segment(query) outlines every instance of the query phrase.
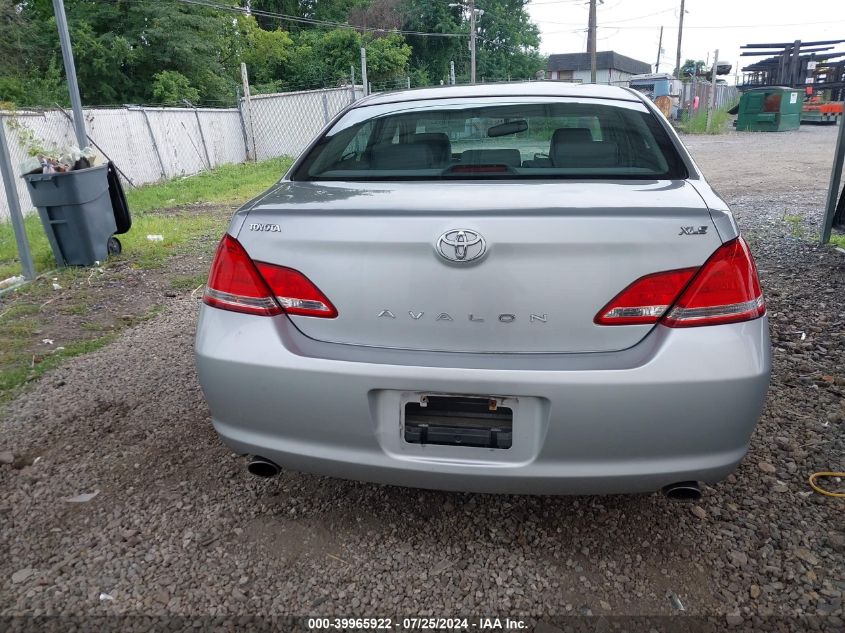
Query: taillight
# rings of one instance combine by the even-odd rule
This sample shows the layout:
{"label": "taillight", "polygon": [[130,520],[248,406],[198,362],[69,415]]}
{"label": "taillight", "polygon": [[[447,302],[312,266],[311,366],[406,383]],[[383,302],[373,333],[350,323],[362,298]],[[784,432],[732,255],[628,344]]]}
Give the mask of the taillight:
{"label": "taillight", "polygon": [[330,318],[338,316],[336,309],[317,287],[301,273],[293,269],[261,262],[253,262],[239,242],[228,234],[223,237],[217,250],[203,297],[204,304],[226,310],[264,316],[271,316],[283,313]]}
{"label": "taillight", "polygon": [[672,327],[688,327],[731,323],[751,320],[763,316],[766,310],[755,263],[746,242],[741,237],[723,245],[706,262],[663,319],[663,324]]}
{"label": "taillight", "polygon": [[337,317],[337,311],[328,299],[310,280],[297,270],[262,262],[256,262],[257,268],[273,292],[276,300],[288,314],[329,318]]}
{"label": "taillight", "polygon": [[655,273],[639,278],[622,291],[597,314],[594,320],[596,324],[605,325],[654,324],[663,316],[696,272],[696,267]]}
{"label": "taillight", "polygon": [[275,300],[271,291],[244,249],[237,240],[227,234],[220,242],[213,262],[202,300],[208,305],[226,310],[266,316],[281,314],[283,310]]}
{"label": "taillight", "polygon": [[670,327],[689,327],[730,323],[755,319],[765,314],[765,306],[754,262],[747,245],[741,237],[721,246],[700,269],[691,268],[655,273],[638,279],[621,292],[596,315],[594,322],[600,325],[653,324],[659,322]]}

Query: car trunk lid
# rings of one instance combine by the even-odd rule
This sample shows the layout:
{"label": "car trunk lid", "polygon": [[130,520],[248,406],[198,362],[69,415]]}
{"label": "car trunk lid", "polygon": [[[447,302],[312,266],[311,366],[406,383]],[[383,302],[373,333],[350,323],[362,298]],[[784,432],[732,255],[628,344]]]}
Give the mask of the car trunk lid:
{"label": "car trunk lid", "polygon": [[449,182],[335,183],[284,182],[250,207],[237,237],[254,260],[295,268],[311,279],[338,309],[338,318],[289,317],[305,335],[322,341],[368,346],[437,351],[523,353],[609,352],[636,345],[653,325],[604,326],[593,323],[598,310],[638,277],[660,271],[700,266],[721,243],[702,199],[686,181],[572,182],[453,181]]}

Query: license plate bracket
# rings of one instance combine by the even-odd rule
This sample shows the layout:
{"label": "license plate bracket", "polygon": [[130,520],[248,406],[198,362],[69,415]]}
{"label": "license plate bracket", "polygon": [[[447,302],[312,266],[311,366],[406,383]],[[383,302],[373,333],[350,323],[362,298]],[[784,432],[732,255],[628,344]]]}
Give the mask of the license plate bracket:
{"label": "license plate bracket", "polygon": [[479,396],[424,394],[417,400],[404,403],[403,440],[409,444],[469,447],[506,450],[511,448],[513,443],[513,408],[502,404],[503,398],[491,396]]}

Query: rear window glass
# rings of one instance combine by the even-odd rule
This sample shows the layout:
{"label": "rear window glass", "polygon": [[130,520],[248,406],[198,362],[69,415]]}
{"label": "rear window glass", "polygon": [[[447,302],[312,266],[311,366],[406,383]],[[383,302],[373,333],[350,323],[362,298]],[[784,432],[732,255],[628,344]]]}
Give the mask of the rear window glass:
{"label": "rear window glass", "polygon": [[365,107],[351,110],[326,133],[304,158],[293,176],[294,180],[331,180],[335,181],[518,178],[676,179],[687,177],[684,164],[656,117],[640,104],[621,102],[616,104],[595,100],[480,104],[464,100],[460,103],[424,102]]}

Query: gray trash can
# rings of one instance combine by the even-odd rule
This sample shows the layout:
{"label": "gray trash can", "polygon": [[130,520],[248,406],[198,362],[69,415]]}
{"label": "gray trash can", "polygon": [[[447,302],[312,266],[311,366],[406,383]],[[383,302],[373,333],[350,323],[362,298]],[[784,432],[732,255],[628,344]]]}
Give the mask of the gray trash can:
{"label": "gray trash can", "polygon": [[98,261],[104,261],[110,252],[119,251],[119,245],[115,250],[113,236],[117,228],[110,197],[106,165],[85,169],[51,174],[33,174],[22,176],[26,180],[33,205],[37,208],[54,255],[58,265],[91,265]]}

